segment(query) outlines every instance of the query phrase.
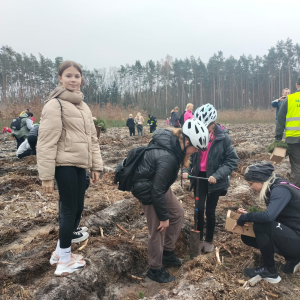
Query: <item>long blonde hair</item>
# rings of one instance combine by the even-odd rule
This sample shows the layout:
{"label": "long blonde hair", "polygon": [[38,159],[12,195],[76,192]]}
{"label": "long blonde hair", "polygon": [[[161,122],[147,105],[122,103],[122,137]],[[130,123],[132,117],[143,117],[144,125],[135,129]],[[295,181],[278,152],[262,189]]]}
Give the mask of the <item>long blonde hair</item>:
{"label": "long blonde hair", "polygon": [[271,185],[274,184],[274,183],[276,179],[276,174],[273,172],[270,178],[265,182],[264,182],[261,190],[259,196],[259,201],[264,204],[268,203],[269,198],[268,200],[267,194],[270,190]]}
{"label": "long blonde hair", "polygon": [[[183,150],[184,144],[183,136],[181,128],[172,128],[170,129],[176,137],[178,137],[181,147],[182,151]],[[183,166],[184,168],[188,168],[189,166],[190,160],[190,156],[192,155],[188,155],[186,154],[183,161]]]}

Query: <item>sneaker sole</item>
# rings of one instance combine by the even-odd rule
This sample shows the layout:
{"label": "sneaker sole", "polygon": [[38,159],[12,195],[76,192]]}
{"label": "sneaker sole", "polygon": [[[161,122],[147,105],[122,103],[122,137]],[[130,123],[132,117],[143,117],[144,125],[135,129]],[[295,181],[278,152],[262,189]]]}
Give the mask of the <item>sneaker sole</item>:
{"label": "sneaker sole", "polygon": [[277,283],[279,283],[281,281],[281,277],[279,276],[276,278],[261,278],[264,280],[274,284]]}
{"label": "sneaker sole", "polygon": [[79,233],[83,233],[88,232],[88,228],[86,229],[84,229],[80,231],[77,232]]}
{"label": "sneaker sole", "polygon": [[61,277],[66,276],[73,273],[74,272],[82,270],[85,268],[86,264],[82,267],[81,267],[71,270],[67,272],[57,273],[55,271],[54,275],[58,277]]}
{"label": "sneaker sole", "polygon": [[89,236],[88,232],[87,235],[85,235],[80,238],[76,239],[72,239],[71,242],[72,243],[78,243],[86,240]]}

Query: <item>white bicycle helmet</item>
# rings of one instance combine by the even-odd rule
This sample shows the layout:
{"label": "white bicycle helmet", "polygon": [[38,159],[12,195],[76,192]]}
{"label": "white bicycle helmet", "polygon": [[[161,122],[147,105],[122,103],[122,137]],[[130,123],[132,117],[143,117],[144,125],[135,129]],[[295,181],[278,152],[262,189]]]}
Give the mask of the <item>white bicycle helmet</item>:
{"label": "white bicycle helmet", "polygon": [[190,142],[194,147],[202,150],[205,151],[209,141],[209,133],[206,126],[201,122],[198,119],[194,118],[195,119],[190,119],[185,122],[182,128],[182,131],[183,135],[187,137],[190,141]]}
{"label": "white bicycle helmet", "polygon": [[217,117],[217,112],[213,105],[212,105],[208,103],[197,108],[194,114],[194,117],[205,124],[205,126],[207,126],[211,123],[216,121]]}

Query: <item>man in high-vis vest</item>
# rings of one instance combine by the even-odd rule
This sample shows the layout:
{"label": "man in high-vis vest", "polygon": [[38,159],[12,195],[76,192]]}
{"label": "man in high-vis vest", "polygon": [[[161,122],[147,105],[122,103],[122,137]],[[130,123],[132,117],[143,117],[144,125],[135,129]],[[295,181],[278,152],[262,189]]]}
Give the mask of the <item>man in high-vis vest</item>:
{"label": "man in high-vis vest", "polygon": [[284,130],[285,132],[286,142],[289,146],[291,150],[291,154],[289,154],[290,161],[291,165],[291,182],[300,187],[300,76],[299,76],[296,84],[297,92],[292,94],[288,95],[286,99],[282,104],[278,114],[278,117],[276,125],[276,133],[275,140],[282,140]]}

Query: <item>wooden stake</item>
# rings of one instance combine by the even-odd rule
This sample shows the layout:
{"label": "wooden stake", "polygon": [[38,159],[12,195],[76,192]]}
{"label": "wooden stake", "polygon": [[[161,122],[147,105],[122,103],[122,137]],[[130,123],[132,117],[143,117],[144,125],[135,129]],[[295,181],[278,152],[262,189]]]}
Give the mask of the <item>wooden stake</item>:
{"label": "wooden stake", "polygon": [[138,280],[142,280],[144,279],[133,275],[130,276],[133,278]]}
{"label": "wooden stake", "polygon": [[84,249],[87,245],[88,243],[88,238],[84,243],[78,250],[80,251]]}
{"label": "wooden stake", "polygon": [[0,263],[10,265],[14,265],[16,263],[11,263],[3,261],[0,261]]}
{"label": "wooden stake", "polygon": [[118,228],[125,232],[127,234],[128,234],[127,230],[126,230],[123,228],[118,224],[116,224]]}
{"label": "wooden stake", "polygon": [[278,295],[270,292],[265,291],[266,294],[272,297],[276,298],[280,297]]}
{"label": "wooden stake", "polygon": [[101,237],[103,238],[103,236],[104,238],[103,231],[102,227],[99,227]]}

